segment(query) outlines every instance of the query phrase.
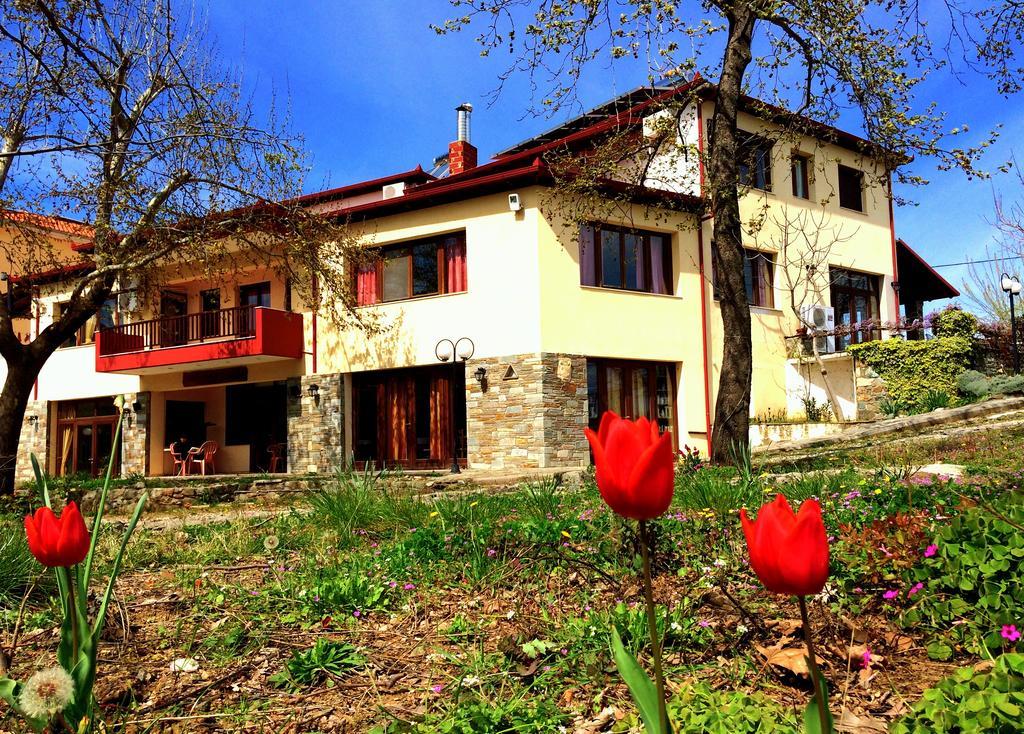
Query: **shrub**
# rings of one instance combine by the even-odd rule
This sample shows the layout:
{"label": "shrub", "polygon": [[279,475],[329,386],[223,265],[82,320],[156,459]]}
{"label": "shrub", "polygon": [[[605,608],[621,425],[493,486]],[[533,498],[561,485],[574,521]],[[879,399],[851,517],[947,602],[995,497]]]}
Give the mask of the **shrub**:
{"label": "shrub", "polygon": [[949,408],[953,400],[949,393],[939,390],[929,390],[923,397],[918,404],[923,412],[929,412],[941,408]]}
{"label": "shrub", "polygon": [[950,305],[931,317],[931,323],[932,331],[936,338],[961,338],[969,341],[973,339],[978,329],[978,322],[976,317],[954,305]]}
{"label": "shrub", "polygon": [[972,352],[971,340],[961,336],[948,336],[925,341],[907,341],[895,338],[852,345],[848,348],[848,352],[864,362],[883,378],[891,400],[908,407],[922,408],[926,396],[932,391],[952,395],[957,390],[957,379],[968,367]]}
{"label": "shrub", "polygon": [[827,401],[819,402],[813,397],[808,395],[802,398],[802,401],[807,422],[815,423],[822,422],[831,422],[833,418],[831,405]]}
{"label": "shrub", "polygon": [[888,397],[880,399],[879,406],[880,413],[888,418],[894,418],[900,415],[904,410],[904,408],[900,402],[892,399]]}
{"label": "shrub", "polygon": [[988,377],[976,371],[968,370],[961,374],[957,381],[957,388],[960,393],[972,399],[980,399],[991,395],[1015,393],[1024,391],[1024,375],[1000,375]]}
{"label": "shrub", "polygon": [[914,605],[902,615],[907,625],[927,625],[942,636],[929,646],[930,657],[947,660],[954,652],[947,642],[963,644],[980,653],[1002,649],[1001,627],[1024,619],[1024,584],[1019,583],[1024,571],[1024,533],[1015,527],[1024,524],[1024,507],[1019,496],[1009,495],[996,508],[1001,518],[982,508],[971,508],[954,517],[940,529],[933,542],[937,547],[935,555],[904,574],[906,587],[901,595],[904,599],[917,584],[923,584],[908,602]]}
{"label": "shrub", "polygon": [[890,730],[894,734],[950,734],[962,732],[986,732],[990,734],[1007,734],[1020,731],[1020,723],[1024,714],[1024,655],[1011,653],[998,657],[990,670],[980,671],[973,667],[962,668],[933,688],[926,690],[920,700],[912,706],[911,713],[894,723]]}

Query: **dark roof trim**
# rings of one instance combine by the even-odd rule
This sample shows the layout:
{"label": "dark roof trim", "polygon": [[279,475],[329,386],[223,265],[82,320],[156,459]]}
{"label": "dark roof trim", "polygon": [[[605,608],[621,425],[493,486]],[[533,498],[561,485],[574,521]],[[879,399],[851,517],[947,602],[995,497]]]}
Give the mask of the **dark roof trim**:
{"label": "dark roof trim", "polygon": [[[452,176],[434,181],[415,188],[402,196],[333,211],[331,215],[360,221],[477,197],[523,185],[551,185],[555,179],[539,156],[528,165],[512,169],[495,171],[482,176],[469,177],[464,175]],[[605,181],[601,186],[612,193],[629,195],[636,203],[669,204],[687,211],[698,211],[703,205],[703,200],[689,195],[636,186],[614,181]]]}
{"label": "dark roof trim", "polygon": [[[498,161],[518,155],[534,155],[552,148],[596,135],[619,124],[630,123],[639,124],[640,120],[629,119],[654,104],[694,90],[705,100],[713,97],[716,86],[698,75],[692,80],[674,87],[640,87],[529,139],[516,144],[494,156]],[[797,115],[784,109],[745,95],[741,99],[741,109],[749,114],[773,121],[780,121],[798,118],[809,134],[817,135],[849,150],[874,156],[895,159],[899,165],[911,161],[907,156],[886,150],[875,143],[851,133],[802,115]],[[608,117],[602,122],[592,119],[614,112],[614,116]],[[621,101],[630,106],[616,112]]]}
{"label": "dark roof trim", "polygon": [[299,196],[291,200],[291,202],[313,204],[371,192],[390,184],[401,182],[420,184],[436,180],[434,176],[424,170],[418,165],[414,169],[405,172],[322,191]]}
{"label": "dark roof trim", "polygon": [[52,269],[50,270],[18,276],[11,276],[11,282],[19,284],[38,285],[55,282],[59,282],[69,276],[84,274],[96,269],[94,263],[88,262],[83,262]]}
{"label": "dark roof trim", "polygon": [[949,295],[939,296],[925,300],[936,300],[940,298],[954,298],[960,295],[960,291],[951,284],[902,239],[898,237],[897,241],[898,255],[901,252],[912,258],[932,276],[938,281],[939,290],[945,290]]}

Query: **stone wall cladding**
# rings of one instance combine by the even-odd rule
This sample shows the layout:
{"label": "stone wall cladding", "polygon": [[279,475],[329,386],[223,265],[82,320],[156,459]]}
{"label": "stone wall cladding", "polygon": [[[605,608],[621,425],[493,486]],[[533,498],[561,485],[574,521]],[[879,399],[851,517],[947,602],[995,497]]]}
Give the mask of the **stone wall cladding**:
{"label": "stone wall cladding", "polygon": [[[332,473],[345,462],[344,426],[344,376],[340,374],[317,374],[289,379],[288,384],[287,413],[288,435],[288,461],[287,472],[292,473]],[[319,403],[310,396],[308,387],[314,384],[319,387]]]}
{"label": "stone wall cladding", "polygon": [[19,443],[15,474],[17,483],[33,481],[34,477],[30,457],[34,452],[42,468],[45,472],[47,468],[49,442],[49,413],[47,401],[30,401],[27,406],[23,420]]}
{"label": "stone wall cladding", "polygon": [[125,394],[125,406],[132,411],[130,421],[126,418],[122,427],[121,475],[126,477],[132,475],[138,475],[145,476],[149,474],[149,457],[148,442],[151,410],[150,392],[141,392]]}
{"label": "stone wall cladding", "polygon": [[855,385],[857,404],[857,420],[875,420],[882,416],[881,401],[889,397],[885,382],[877,373],[864,363],[857,361],[855,368]]}
{"label": "stone wall cladding", "polygon": [[[582,466],[590,462],[587,443],[582,431],[587,422],[586,360],[583,356],[539,353],[470,360],[466,365],[467,444],[469,466],[483,468],[540,468],[554,466]],[[482,388],[474,373],[480,366],[486,370],[486,391]]]}

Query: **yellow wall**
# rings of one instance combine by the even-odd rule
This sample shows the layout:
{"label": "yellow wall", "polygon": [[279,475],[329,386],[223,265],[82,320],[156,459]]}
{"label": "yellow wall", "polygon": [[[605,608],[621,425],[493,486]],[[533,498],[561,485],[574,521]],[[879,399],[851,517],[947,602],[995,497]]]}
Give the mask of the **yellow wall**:
{"label": "yellow wall", "polygon": [[[464,230],[466,234],[467,291],[426,297],[361,308],[368,317],[377,317],[385,331],[370,338],[356,328],[338,329],[325,314],[319,319],[318,344],[318,371],[332,373],[436,364],[435,346],[439,340],[469,337],[475,344],[475,357],[483,357],[533,353],[540,349],[540,325],[539,270],[537,236],[539,214],[527,205],[519,214],[509,210],[507,194],[503,193],[375,220],[364,232],[371,245],[384,245]],[[536,201],[536,188],[520,189],[523,199]]]}

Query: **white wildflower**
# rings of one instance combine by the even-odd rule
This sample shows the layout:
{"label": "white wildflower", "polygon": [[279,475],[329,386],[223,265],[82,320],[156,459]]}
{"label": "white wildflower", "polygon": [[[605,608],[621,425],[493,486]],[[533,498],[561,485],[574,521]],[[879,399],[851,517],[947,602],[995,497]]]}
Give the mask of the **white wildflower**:
{"label": "white wildflower", "polygon": [[738,624],[740,625],[737,625],[736,630],[738,633],[743,634],[748,633],[749,629],[746,625],[742,624]]}
{"label": "white wildflower", "polygon": [[70,675],[60,666],[37,671],[28,679],[20,696],[19,702],[22,710],[28,717],[48,720],[55,714],[63,710],[74,701],[74,684]]}
{"label": "white wildflower", "polygon": [[479,677],[472,675],[462,678],[462,685],[466,687],[471,687],[479,685],[481,681]]}

